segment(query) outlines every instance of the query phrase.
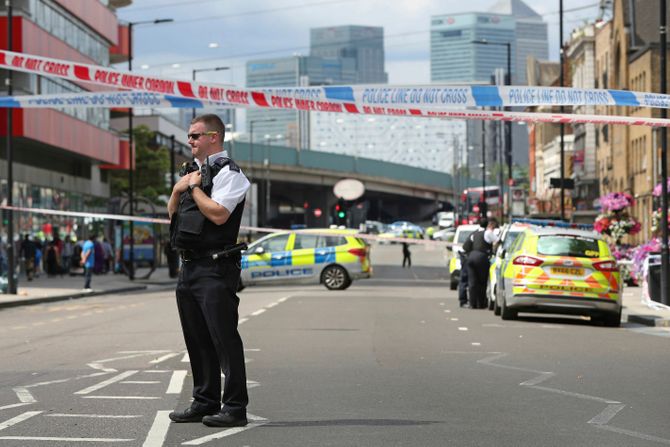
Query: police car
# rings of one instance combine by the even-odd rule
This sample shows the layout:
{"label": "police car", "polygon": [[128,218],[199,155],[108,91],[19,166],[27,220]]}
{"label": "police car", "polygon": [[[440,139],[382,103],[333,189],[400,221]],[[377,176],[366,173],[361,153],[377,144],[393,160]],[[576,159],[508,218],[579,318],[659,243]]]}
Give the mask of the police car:
{"label": "police car", "polygon": [[515,319],[519,312],[538,312],[583,315],[591,316],[592,320],[599,320],[607,326],[620,326],[622,306],[622,286],[621,277],[616,260],[612,255],[607,244],[599,234],[589,231],[569,228],[541,227],[531,226],[516,238],[502,264],[502,281],[498,281],[496,303],[504,320]]}
{"label": "police car", "polygon": [[342,229],[314,229],[307,230],[280,232],[268,235],[251,244],[242,256],[241,267],[240,289],[249,285],[320,284],[331,290],[343,290],[349,287],[353,280],[370,277],[372,272],[369,256],[370,248],[366,242],[356,236],[356,230]]}

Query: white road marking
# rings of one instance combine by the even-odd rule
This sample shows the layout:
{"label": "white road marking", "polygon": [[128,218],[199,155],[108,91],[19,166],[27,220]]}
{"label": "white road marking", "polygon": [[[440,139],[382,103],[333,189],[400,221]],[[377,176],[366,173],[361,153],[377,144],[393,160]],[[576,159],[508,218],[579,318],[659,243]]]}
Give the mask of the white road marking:
{"label": "white road marking", "polygon": [[292,297],[291,295],[289,296],[283,297],[277,300],[278,303],[282,303],[286,301],[287,300]]}
{"label": "white road marking", "polygon": [[113,396],[100,395],[96,396],[83,396],[84,399],[107,399],[128,400],[154,400],[161,399],[161,397],[141,396]]}
{"label": "white road marking", "polygon": [[0,430],[2,430],[17,424],[37,415],[43,412],[41,411],[30,411],[26,412],[0,423]]}
{"label": "white road marking", "polygon": [[259,352],[262,350],[258,348],[245,348],[244,351],[247,352]]}
{"label": "white road marking", "polygon": [[125,384],[155,384],[162,383],[159,381],[123,381],[118,383]]}
{"label": "white road marking", "polygon": [[128,351],[118,351],[119,354],[154,354],[169,353],[173,351],[168,350],[130,350]]}
{"label": "white road marking", "polygon": [[94,369],[100,370],[106,373],[117,372],[118,370],[104,366],[102,363],[90,363],[86,365]]}
{"label": "white road marking", "polygon": [[142,372],[149,373],[166,373],[171,372],[173,371],[167,370],[156,370],[150,369],[152,370],[145,370]]}
{"label": "white road marking", "polygon": [[93,414],[72,414],[54,413],[52,414],[47,414],[44,416],[51,417],[61,417],[84,418],[92,418],[113,419],[123,419],[138,418],[142,418],[142,415],[115,415]]}
{"label": "white road marking", "polygon": [[520,383],[520,386],[534,386],[554,376],[555,374],[551,372],[546,372],[542,373],[538,376],[532,379]]}
{"label": "white road marking", "polygon": [[458,330],[461,331],[468,331],[468,328],[466,327],[459,327]]}
{"label": "white road marking", "polygon": [[450,318],[450,321],[459,321],[459,318],[457,318],[453,317],[455,318]]}
{"label": "white road marking", "polygon": [[246,322],[247,321],[249,320],[246,318],[241,318],[240,320],[239,318],[238,325],[240,325]]}
{"label": "white road marking", "polygon": [[617,413],[625,408],[625,405],[621,404],[613,404],[607,406],[602,412],[587,422],[590,424],[602,425],[606,425]]}
{"label": "white road marking", "polygon": [[160,363],[169,359],[177,356],[181,354],[179,353],[171,353],[162,356],[149,362],[151,364],[155,364]]}
{"label": "white road marking", "polygon": [[11,404],[3,406],[0,406],[0,410],[9,409],[24,406],[32,404],[30,403],[14,403],[16,404]]}
{"label": "white road marking", "polygon": [[268,310],[270,308],[272,308],[278,305],[279,303],[277,302],[273,302],[275,303],[271,303],[267,305]]}
{"label": "white road marking", "polygon": [[137,370],[130,370],[117,375],[104,381],[81,390],[74,393],[76,395],[80,395],[89,394],[94,391],[96,391],[114,383],[119,382],[137,373]]}
{"label": "white road marking", "polygon": [[477,342],[472,342],[471,344],[474,346],[481,346],[481,343]]}
{"label": "white road marking", "polygon": [[31,393],[24,387],[17,387],[13,388],[13,390],[16,394],[20,402],[25,403],[36,403],[37,401]]}
{"label": "white road marking", "polygon": [[143,447],[162,447],[168,432],[170,421],[168,416],[171,411],[158,411],[148,434],[143,444]]}
{"label": "white road marking", "polygon": [[441,306],[445,306],[445,303],[444,302],[440,302],[439,305]]}
{"label": "white road marking", "polygon": [[266,309],[260,309],[256,311],[251,314],[252,316],[256,316],[260,315],[265,312],[266,312]]}
{"label": "white road marking", "polygon": [[447,309],[445,309],[444,312],[447,313],[451,313],[451,310]]}
{"label": "white road marking", "polygon": [[190,362],[190,358],[188,352],[186,352],[181,360],[181,362]]}
{"label": "white road marking", "polygon": [[612,426],[594,424],[593,426],[601,429],[610,431],[640,439],[651,441],[668,445],[670,445],[670,440],[650,435],[620,428]]}
{"label": "white road marking", "polygon": [[620,404],[620,402],[599,397],[574,392],[566,391],[558,389],[533,385],[528,387],[531,388],[546,391],[568,396],[605,403],[608,404]]}
{"label": "white road marking", "polygon": [[0,439],[5,440],[25,440],[38,441],[69,442],[101,442],[105,443],[126,442],[131,442],[135,439],[117,438],[76,438],[54,437],[21,436],[2,436]]}
{"label": "white road marking", "polygon": [[201,445],[211,441],[219,439],[239,433],[268,423],[267,419],[250,414],[247,415],[249,422],[248,426],[231,428],[199,438],[182,443],[182,445]]}
{"label": "white road marking", "polygon": [[172,372],[173,373],[167,389],[165,394],[180,394],[182,390],[185,378],[186,378],[187,372],[186,370],[177,370]]}

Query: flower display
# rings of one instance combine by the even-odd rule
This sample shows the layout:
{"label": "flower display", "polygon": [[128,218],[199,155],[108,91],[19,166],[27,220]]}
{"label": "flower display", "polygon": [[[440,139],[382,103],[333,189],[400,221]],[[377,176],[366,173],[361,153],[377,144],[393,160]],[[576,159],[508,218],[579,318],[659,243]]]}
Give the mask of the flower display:
{"label": "flower display", "polygon": [[594,223],[594,230],[600,233],[610,236],[614,241],[615,245],[619,245],[620,240],[627,234],[637,234],[641,229],[641,224],[633,217],[629,215],[625,209],[635,204],[634,198],[629,193],[615,192],[600,197],[600,201],[604,214],[600,214],[596,219]]}
{"label": "flower display", "polygon": [[660,238],[655,238],[650,240],[650,241],[635,248],[632,253],[632,259],[633,263],[632,268],[632,273],[640,282],[642,278],[642,268],[645,260],[649,253],[661,252],[661,245]]}
{"label": "flower display", "polygon": [[[652,214],[651,231],[655,233],[661,229],[660,224],[662,217],[662,212],[660,208],[652,212]],[[670,230],[670,214],[668,217],[668,226]]]}
{"label": "flower display", "polygon": [[[653,191],[653,196],[656,197],[660,197],[662,193],[662,183],[658,183],[655,187]],[[667,178],[667,190],[670,191],[670,178]]]}
{"label": "flower display", "polygon": [[601,197],[600,198],[600,203],[603,211],[620,211],[626,208],[635,204],[633,197],[629,193],[614,192]]}

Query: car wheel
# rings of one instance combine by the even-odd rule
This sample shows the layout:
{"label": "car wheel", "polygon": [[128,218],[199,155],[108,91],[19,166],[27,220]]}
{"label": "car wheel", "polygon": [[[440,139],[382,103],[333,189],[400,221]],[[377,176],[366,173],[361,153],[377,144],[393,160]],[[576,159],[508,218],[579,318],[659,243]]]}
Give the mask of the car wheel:
{"label": "car wheel", "polygon": [[612,314],[607,314],[600,317],[599,320],[600,321],[605,325],[603,326],[612,327],[620,327],[621,319],[621,309],[618,313]]}
{"label": "car wheel", "polygon": [[326,267],[322,273],[322,281],[326,288],[330,290],[343,290],[347,288],[352,283],[345,269],[340,266],[334,265],[330,266]]}
{"label": "car wheel", "polygon": [[505,302],[504,296],[502,299],[500,316],[501,315],[502,320],[513,320],[517,318],[518,316],[518,312],[508,308],[506,305],[506,300]]}
{"label": "car wheel", "polygon": [[498,300],[497,298],[495,302],[494,300],[494,305],[493,312],[494,310],[494,315],[499,316],[500,316],[501,312],[501,308],[499,305]]}

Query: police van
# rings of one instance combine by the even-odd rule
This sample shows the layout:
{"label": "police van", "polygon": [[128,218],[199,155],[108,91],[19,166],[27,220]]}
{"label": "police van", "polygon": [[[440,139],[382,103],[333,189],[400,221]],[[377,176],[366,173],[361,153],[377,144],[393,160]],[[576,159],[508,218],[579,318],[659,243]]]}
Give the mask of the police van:
{"label": "police van", "polygon": [[242,256],[241,267],[240,288],[252,285],[321,284],[331,290],[343,290],[349,287],[354,280],[370,277],[372,272],[369,256],[370,248],[366,242],[356,236],[356,230],[342,229],[311,229],[306,230],[279,232],[268,235],[251,244]]}

